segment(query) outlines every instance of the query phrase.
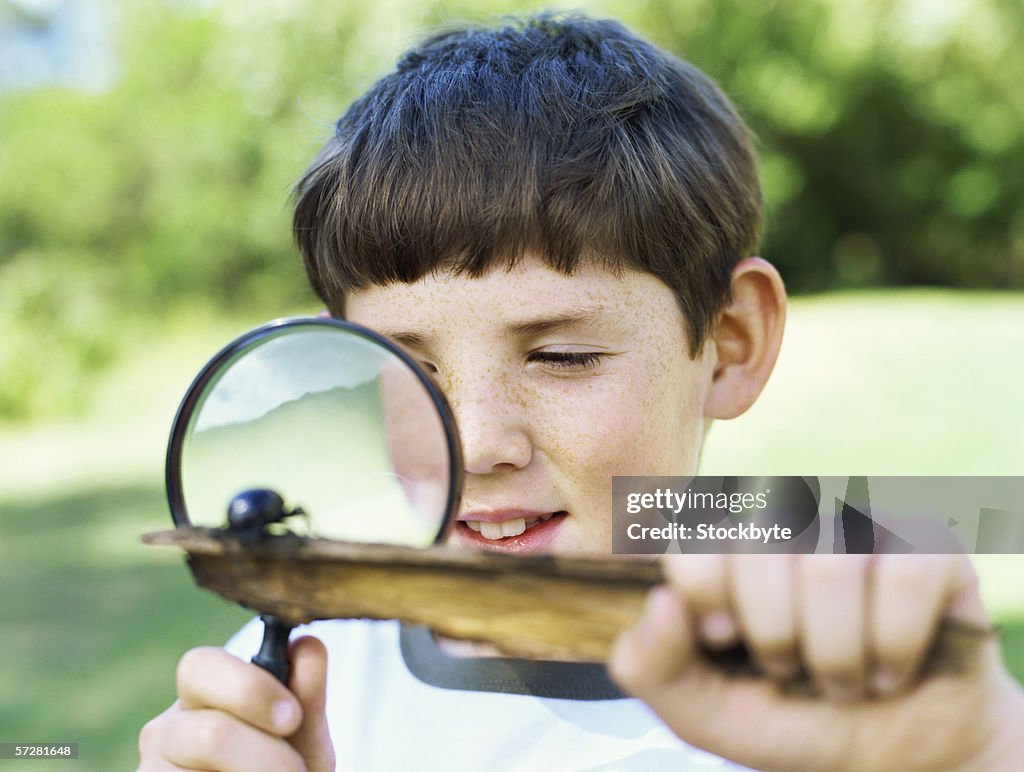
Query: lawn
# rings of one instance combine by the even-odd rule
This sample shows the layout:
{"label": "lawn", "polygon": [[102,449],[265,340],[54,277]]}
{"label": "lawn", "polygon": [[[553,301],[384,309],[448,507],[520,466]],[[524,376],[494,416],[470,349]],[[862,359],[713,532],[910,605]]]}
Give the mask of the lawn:
{"label": "lawn", "polygon": [[[196,317],[170,325],[170,332],[139,348],[105,379],[85,415],[78,421],[0,428],[0,515],[4,528],[0,543],[0,634],[4,655],[0,662],[0,741],[78,741],[79,762],[33,763],[32,769],[129,769],[136,763],[135,738],[141,724],[172,701],[174,664],[185,648],[223,641],[247,616],[246,612],[195,588],[178,555],[138,545],[138,534],[170,524],[162,489],[162,455],[176,402],[206,357],[257,319],[229,320]],[[702,463],[708,474],[1024,474],[1024,296],[933,292],[874,292],[795,300],[787,340],[771,385],[748,415],[713,428]],[[1011,668],[1024,679],[1024,563],[1018,555],[978,558],[986,600],[1000,622]]]}

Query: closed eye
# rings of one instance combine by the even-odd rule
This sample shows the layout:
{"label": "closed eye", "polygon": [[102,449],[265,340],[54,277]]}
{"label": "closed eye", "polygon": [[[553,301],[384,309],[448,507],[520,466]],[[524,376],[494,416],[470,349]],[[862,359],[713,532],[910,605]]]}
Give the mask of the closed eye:
{"label": "closed eye", "polygon": [[574,369],[584,369],[596,367],[607,354],[596,352],[569,352],[547,351],[536,351],[530,353],[528,359],[533,362],[537,362],[558,368]]}

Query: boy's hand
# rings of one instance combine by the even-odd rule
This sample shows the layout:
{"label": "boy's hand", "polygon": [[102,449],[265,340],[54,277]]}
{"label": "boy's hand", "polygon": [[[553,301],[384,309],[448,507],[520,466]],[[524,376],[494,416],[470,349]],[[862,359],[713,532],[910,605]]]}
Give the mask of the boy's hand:
{"label": "boy's hand", "polygon": [[311,772],[329,772],[336,766],[325,715],[327,653],[322,643],[313,637],[299,638],[290,645],[291,675],[288,689],[267,672],[220,649],[208,647],[190,650],[180,659],[177,676],[178,701],[144,726],[139,736],[140,772],[179,769],[226,770],[307,770]]}
{"label": "boy's hand", "polygon": [[[1011,769],[1024,757],[1024,695],[1000,662],[996,641],[985,641],[962,675],[933,677],[918,683],[914,676],[941,618],[949,616],[974,625],[987,626],[972,567],[963,555],[667,555],[663,562],[668,584],[652,591],[640,622],[619,637],[609,662],[611,673],[624,689],[646,701],[681,738],[704,749],[756,768],[789,770]],[[714,669],[699,655],[698,642],[724,648],[742,639],[766,672],[783,679],[802,665],[813,678],[825,698],[789,697],[769,678],[733,678]]]}

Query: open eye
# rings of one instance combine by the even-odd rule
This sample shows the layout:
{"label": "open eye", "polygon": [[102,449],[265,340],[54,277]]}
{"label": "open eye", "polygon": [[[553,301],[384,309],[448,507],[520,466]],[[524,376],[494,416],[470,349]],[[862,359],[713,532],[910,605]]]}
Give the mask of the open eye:
{"label": "open eye", "polygon": [[574,369],[584,369],[596,367],[606,355],[598,352],[571,352],[549,351],[534,351],[529,356],[529,360],[557,368]]}

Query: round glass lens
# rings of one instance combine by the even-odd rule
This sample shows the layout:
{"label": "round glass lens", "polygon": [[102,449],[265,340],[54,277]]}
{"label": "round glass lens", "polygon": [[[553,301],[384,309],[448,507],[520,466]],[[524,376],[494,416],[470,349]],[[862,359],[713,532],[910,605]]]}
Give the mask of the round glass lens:
{"label": "round glass lens", "polygon": [[310,319],[273,323],[238,339],[211,361],[197,379],[179,410],[168,458],[168,481],[172,512],[178,524],[223,527],[230,502],[242,491],[271,490],[283,500],[282,513],[303,510],[267,528],[347,541],[426,546],[442,538],[457,504],[459,459],[455,428],[442,396],[408,357],[386,340],[356,326],[334,320]]}

